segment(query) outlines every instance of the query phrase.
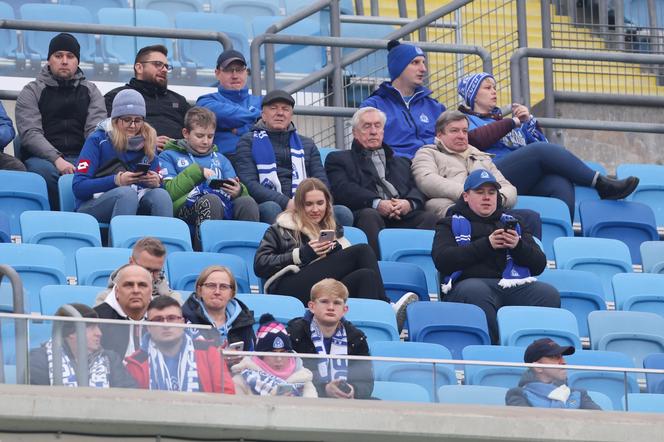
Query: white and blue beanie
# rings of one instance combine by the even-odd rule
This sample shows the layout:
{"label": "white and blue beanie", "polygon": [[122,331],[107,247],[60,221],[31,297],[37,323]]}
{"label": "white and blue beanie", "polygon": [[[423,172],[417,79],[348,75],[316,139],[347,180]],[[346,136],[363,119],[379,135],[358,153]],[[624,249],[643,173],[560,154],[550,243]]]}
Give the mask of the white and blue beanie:
{"label": "white and blue beanie", "polygon": [[469,109],[474,110],[475,99],[478,91],[483,81],[487,78],[495,79],[493,75],[485,72],[475,74],[471,74],[466,76],[461,79],[458,85],[458,93],[461,99]]}

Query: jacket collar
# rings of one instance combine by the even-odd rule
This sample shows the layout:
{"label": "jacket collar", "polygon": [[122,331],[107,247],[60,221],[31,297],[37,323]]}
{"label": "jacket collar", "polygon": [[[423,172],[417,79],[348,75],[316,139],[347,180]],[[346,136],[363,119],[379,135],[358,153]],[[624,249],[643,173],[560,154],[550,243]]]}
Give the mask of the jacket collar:
{"label": "jacket collar", "polygon": [[[356,154],[363,156],[370,156],[370,150],[366,149],[354,138],[351,146],[351,150]],[[393,151],[388,145],[383,142],[381,148],[385,151],[386,161],[391,160],[394,155]]]}
{"label": "jacket collar", "polygon": [[224,97],[232,101],[236,102],[240,102],[245,99],[249,96],[248,89],[246,87],[239,90],[234,90],[226,89],[219,85],[217,89],[219,94]]}
{"label": "jacket collar", "polygon": [[153,96],[164,95],[168,92],[168,89],[151,82],[140,80],[134,77],[129,81],[128,86],[136,90],[143,95]]}
{"label": "jacket collar", "polygon": [[37,76],[37,80],[44,82],[47,86],[54,87],[66,87],[68,86],[75,87],[83,80],[85,80],[85,76],[83,72],[79,67],[72,78],[67,80],[63,80],[59,79],[52,74],[47,63],[41,69]]}

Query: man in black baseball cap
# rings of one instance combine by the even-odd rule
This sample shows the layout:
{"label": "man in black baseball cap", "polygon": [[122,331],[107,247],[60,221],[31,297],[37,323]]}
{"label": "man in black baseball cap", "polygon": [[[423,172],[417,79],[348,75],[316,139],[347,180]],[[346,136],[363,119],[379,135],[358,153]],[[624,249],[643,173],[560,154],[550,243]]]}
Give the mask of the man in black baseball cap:
{"label": "man in black baseball cap", "polygon": [[[506,393],[506,405],[548,408],[579,409],[601,409],[590,397],[585,390],[577,389],[571,389],[567,384],[567,371],[563,368],[550,368],[533,366],[526,371],[519,382],[519,386],[511,389]],[[576,349],[572,346],[561,346],[549,338],[542,338],[532,342],[524,352],[524,362],[529,363],[555,365],[566,365],[564,356],[573,354]]]}
{"label": "man in black baseball cap", "polygon": [[218,91],[213,93],[203,95],[197,99],[197,105],[207,108],[216,115],[217,121],[214,143],[221,152],[230,158],[236,151],[236,145],[241,136],[249,131],[260,116],[261,104],[261,95],[251,95],[247,87],[247,80],[250,72],[244,55],[236,50],[230,49],[222,52],[217,59],[215,75],[218,81]]}

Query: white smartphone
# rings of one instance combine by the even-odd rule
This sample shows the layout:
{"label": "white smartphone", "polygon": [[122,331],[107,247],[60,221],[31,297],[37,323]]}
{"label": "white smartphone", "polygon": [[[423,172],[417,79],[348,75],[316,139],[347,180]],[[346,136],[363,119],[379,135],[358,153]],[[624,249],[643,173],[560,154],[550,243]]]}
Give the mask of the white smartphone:
{"label": "white smartphone", "polygon": [[334,230],[321,230],[319,236],[318,241],[321,242],[330,241],[334,241],[336,236]]}
{"label": "white smartphone", "polygon": [[242,341],[239,341],[228,344],[228,348],[230,350],[239,351],[243,351],[244,349],[244,342]]}

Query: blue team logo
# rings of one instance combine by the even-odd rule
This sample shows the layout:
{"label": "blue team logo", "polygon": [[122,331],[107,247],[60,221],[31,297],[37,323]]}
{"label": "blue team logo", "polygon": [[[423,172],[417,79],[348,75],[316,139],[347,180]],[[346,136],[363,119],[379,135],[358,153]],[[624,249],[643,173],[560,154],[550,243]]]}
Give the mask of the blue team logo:
{"label": "blue team logo", "polygon": [[427,115],[423,113],[419,116],[419,118],[422,123],[429,123],[429,119]]}
{"label": "blue team logo", "polygon": [[253,106],[251,106],[248,108],[249,112],[253,112],[257,109]]}
{"label": "blue team logo", "polygon": [[423,56],[424,54],[423,50],[421,48],[417,47],[415,47],[415,50],[417,54]]}
{"label": "blue team logo", "polygon": [[220,163],[218,159],[217,158],[213,158],[211,161],[211,168],[218,168],[220,167]]}
{"label": "blue team logo", "polygon": [[179,160],[178,158],[177,165],[179,167],[187,167],[189,164],[189,160],[188,160],[185,158],[180,158]]}

